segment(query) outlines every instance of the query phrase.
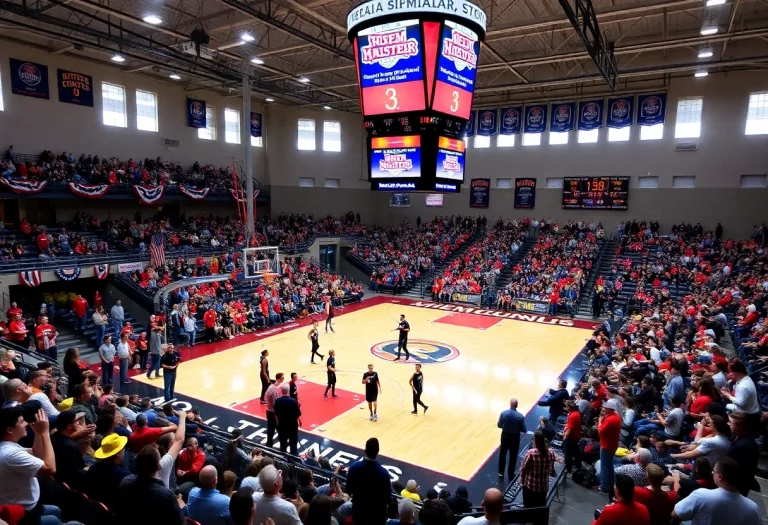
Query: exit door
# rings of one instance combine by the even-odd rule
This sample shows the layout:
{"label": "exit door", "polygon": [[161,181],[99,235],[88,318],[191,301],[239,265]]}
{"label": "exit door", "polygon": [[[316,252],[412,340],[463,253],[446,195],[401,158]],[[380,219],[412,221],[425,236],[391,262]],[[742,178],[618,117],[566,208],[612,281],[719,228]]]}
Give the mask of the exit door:
{"label": "exit door", "polygon": [[327,268],[331,271],[335,272],[337,269],[337,245],[321,245],[319,257],[320,257],[320,264],[325,268]]}

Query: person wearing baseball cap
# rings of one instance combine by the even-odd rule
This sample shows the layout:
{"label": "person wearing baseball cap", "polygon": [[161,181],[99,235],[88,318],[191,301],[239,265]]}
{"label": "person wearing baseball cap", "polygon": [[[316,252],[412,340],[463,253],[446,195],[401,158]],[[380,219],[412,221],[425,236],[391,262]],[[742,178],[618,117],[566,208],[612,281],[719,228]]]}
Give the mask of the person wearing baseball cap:
{"label": "person wearing baseball cap", "polygon": [[111,434],[104,437],[101,442],[101,447],[94,452],[94,456],[98,461],[89,468],[87,475],[88,494],[94,499],[104,504],[111,510],[115,508],[116,498],[119,486],[124,477],[130,475],[130,471],[123,466],[124,451],[129,438],[116,434]]}
{"label": "person wearing baseball cap", "polygon": [[603,409],[598,420],[598,429],[600,445],[600,487],[601,491],[609,495],[610,500],[613,494],[614,478],[613,459],[619,443],[622,422],[619,412],[621,409],[621,404],[615,399],[607,399],[602,406]]}

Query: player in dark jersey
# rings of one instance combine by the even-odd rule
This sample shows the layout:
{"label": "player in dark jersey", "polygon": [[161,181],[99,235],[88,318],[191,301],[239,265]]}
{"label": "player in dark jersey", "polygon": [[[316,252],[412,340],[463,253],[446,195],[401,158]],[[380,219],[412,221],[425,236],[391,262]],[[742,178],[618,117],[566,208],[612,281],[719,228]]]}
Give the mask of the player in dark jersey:
{"label": "player in dark jersey", "polygon": [[423,407],[425,414],[429,407],[421,401],[421,397],[423,390],[423,375],[421,371],[421,364],[415,364],[415,371],[409,382],[413,392],[413,409],[412,414],[417,414],[417,404]]}
{"label": "player in dark jersey", "polygon": [[319,336],[318,323],[317,321],[313,321],[312,329],[309,331],[308,338],[311,342],[311,363],[315,364],[314,363],[314,359],[315,355],[319,356],[322,362],[324,356],[318,352],[319,346]]}
{"label": "player in dark jersey", "polygon": [[329,297],[324,307],[326,315],[325,333],[328,333],[329,326],[332,333],[334,331],[332,324],[332,320],[334,316],[334,309],[331,298]]}
{"label": "player in dark jersey", "polygon": [[260,403],[263,404],[267,404],[267,403],[264,397],[267,389],[268,389],[271,383],[269,376],[269,366],[268,357],[269,353],[266,349],[261,352],[260,363],[260,378],[262,386],[261,390]]}
{"label": "player in dark jersey", "polygon": [[325,390],[324,396],[327,400],[329,388],[332,393],[332,397],[336,398],[340,396],[335,394],[336,379],[335,356],[335,351],[330,349],[328,355],[330,359],[326,362],[327,366],[327,386]]}
{"label": "player in dark jersey", "polygon": [[373,371],[373,365],[369,364],[368,366],[368,370],[363,376],[362,383],[366,385],[366,401],[367,401],[370,414],[369,421],[378,421],[377,410],[377,399],[380,392],[381,394],[381,386],[377,372]]}
{"label": "player in dark jersey", "polygon": [[297,379],[298,377],[296,372],[292,373],[291,372],[289,385],[290,389],[289,393],[290,397],[298,401],[298,396]]}
{"label": "player in dark jersey", "polygon": [[401,356],[401,349],[405,351],[405,360],[407,361],[410,357],[410,355],[407,346],[408,338],[408,334],[410,330],[410,325],[405,319],[405,315],[401,313],[400,320],[398,326],[395,330],[399,330],[399,335],[397,351],[398,351],[397,357],[394,361],[400,360]]}

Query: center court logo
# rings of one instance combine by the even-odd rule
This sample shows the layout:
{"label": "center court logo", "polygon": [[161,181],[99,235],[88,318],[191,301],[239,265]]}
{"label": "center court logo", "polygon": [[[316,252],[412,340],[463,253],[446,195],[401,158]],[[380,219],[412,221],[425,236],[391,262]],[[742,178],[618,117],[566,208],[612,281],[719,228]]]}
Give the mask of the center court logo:
{"label": "center court logo", "polygon": [[[426,364],[432,364],[446,362],[454,359],[459,356],[459,350],[455,347],[429,340],[413,339],[408,342],[410,357],[409,364],[417,363]],[[397,358],[397,341],[393,340],[375,344],[371,348],[371,353],[376,356],[384,360],[392,362]],[[402,364],[406,362],[401,360]]]}

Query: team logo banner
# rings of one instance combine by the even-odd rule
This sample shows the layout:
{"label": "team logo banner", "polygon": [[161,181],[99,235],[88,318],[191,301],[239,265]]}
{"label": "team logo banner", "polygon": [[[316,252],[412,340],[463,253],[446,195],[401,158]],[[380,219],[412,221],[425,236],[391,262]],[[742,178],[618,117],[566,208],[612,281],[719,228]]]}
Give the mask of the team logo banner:
{"label": "team logo banner", "polygon": [[193,200],[203,200],[208,194],[211,188],[197,189],[182,185],[179,188],[180,192],[188,197]]}
{"label": "team logo banner", "polygon": [[572,103],[562,103],[552,104],[552,109],[550,127],[550,132],[556,132],[556,133],[573,131],[574,121],[575,103],[571,102]]}
{"label": "team logo banner", "polygon": [[514,304],[517,311],[529,312],[538,314],[547,315],[549,312],[549,302],[530,299],[515,299]]}
{"label": "team logo banner", "polygon": [[608,99],[607,127],[612,128],[622,128],[630,126],[633,124],[634,109],[634,96],[626,97]]}
{"label": "team logo banner", "polygon": [[165,187],[161,185],[159,186],[135,185],[133,187],[134,192],[141,203],[145,205],[152,205],[161,201],[163,197]]}
{"label": "team logo banner", "polygon": [[465,131],[464,133],[465,137],[473,137],[475,134],[475,122],[477,111],[471,111],[468,120],[465,125]]}
{"label": "team logo banner", "polygon": [[57,268],[54,272],[61,280],[70,281],[77,279],[81,273],[81,268]]}
{"label": "team logo banner", "polygon": [[646,126],[661,124],[665,122],[666,100],[666,93],[661,93],[657,94],[638,95],[638,105],[637,122],[639,125]]}
{"label": "team logo banner", "polygon": [[41,192],[47,185],[47,181],[24,180],[0,178],[0,184],[1,184],[13,192],[18,194],[27,195],[35,194]]}
{"label": "team logo banner", "polygon": [[533,209],[535,206],[536,179],[532,178],[516,178],[515,181],[514,206],[515,209]]}
{"label": "team logo banner", "polygon": [[98,185],[90,185],[72,182],[71,181],[68,185],[72,193],[78,197],[89,198],[101,198],[106,194],[110,187],[108,184]]}
{"label": "team logo banner", "polygon": [[252,137],[262,137],[262,114],[254,112],[251,112],[250,127],[250,133]]}
{"label": "team logo banner", "polygon": [[207,124],[206,119],[206,102],[203,100],[195,99],[187,97],[187,105],[188,127],[199,128],[205,128]]}
{"label": "team logo banner", "polygon": [[470,191],[470,207],[477,208],[489,208],[489,196],[491,181],[489,178],[477,178],[471,180]]}
{"label": "team logo banner", "polygon": [[110,265],[108,264],[102,264],[98,265],[94,265],[93,269],[94,271],[94,275],[97,279],[101,280],[105,280],[109,275],[109,271]]}
{"label": "team logo banner", "polygon": [[521,125],[522,119],[521,117],[523,108],[521,106],[517,107],[501,108],[500,130],[500,134],[505,135],[513,135],[521,133]]}
{"label": "team logo banner", "polygon": [[479,110],[477,135],[490,136],[497,134],[497,110]]}
{"label": "team logo banner", "polygon": [[29,287],[35,287],[40,285],[41,281],[41,271],[23,271],[19,273],[19,283],[24,286]]}
{"label": "team logo banner", "polygon": [[525,112],[524,133],[541,133],[546,132],[548,107],[546,104],[541,104],[537,105],[525,106]]}
{"label": "team logo banner", "polygon": [[11,84],[13,94],[27,96],[42,99],[50,99],[49,91],[48,70],[47,66],[35,63],[10,58]]}
{"label": "team logo banner", "polygon": [[93,81],[91,76],[59,69],[57,69],[57,81],[59,100],[61,102],[90,107],[94,107],[93,94]]}
{"label": "team logo banner", "polygon": [[579,104],[579,111],[578,130],[592,130],[601,128],[602,126],[604,101],[601,98],[600,100],[582,101]]}

